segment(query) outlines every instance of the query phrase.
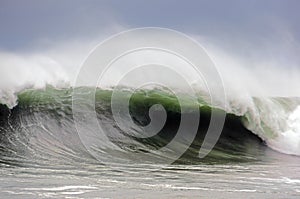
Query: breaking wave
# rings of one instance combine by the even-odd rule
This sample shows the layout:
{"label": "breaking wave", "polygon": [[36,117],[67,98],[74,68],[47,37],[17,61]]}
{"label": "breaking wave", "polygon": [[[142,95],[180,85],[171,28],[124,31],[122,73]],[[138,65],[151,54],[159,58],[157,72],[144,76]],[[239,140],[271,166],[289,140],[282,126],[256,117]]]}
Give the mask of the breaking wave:
{"label": "breaking wave", "polygon": [[[199,93],[198,106],[201,116],[197,135],[189,148],[177,161],[186,163],[190,162],[244,161],[251,161],[257,159],[266,145],[275,150],[288,154],[299,155],[299,144],[300,98],[252,98],[245,103],[245,101],[230,101],[227,110],[210,106],[205,100],[203,93]],[[72,114],[72,88],[59,89],[48,86],[44,89],[34,89],[23,91],[18,94],[18,104],[11,109],[4,105],[0,105],[1,163],[6,164],[34,163],[38,160],[39,164],[47,163],[48,161],[57,162],[74,160],[87,162],[93,159],[83,145],[77,133]],[[154,150],[166,145],[176,134],[180,122],[181,114],[193,114],[193,108],[189,112],[181,113],[181,108],[176,96],[164,90],[155,89],[149,90],[137,90],[131,98],[130,103],[130,113],[133,120],[137,125],[143,126],[150,122],[149,109],[155,104],[160,104],[165,108],[168,117],[165,125],[157,135],[144,139],[131,137],[118,127],[112,115],[110,102],[113,89],[97,89],[95,107],[98,120],[107,131],[109,140],[123,150],[135,153],[150,153]],[[218,111],[226,111],[226,121],[220,138],[213,150],[205,159],[199,159],[197,155],[210,121],[210,109],[218,109]],[[104,156],[113,157],[115,148],[96,151]],[[82,93],[91,92],[92,88],[86,87],[77,88]],[[119,92],[125,94],[131,88],[123,88]],[[183,94],[187,99],[184,106],[189,106],[187,94]],[[93,127],[86,126],[87,131]],[[154,154],[158,156],[163,154]]]}

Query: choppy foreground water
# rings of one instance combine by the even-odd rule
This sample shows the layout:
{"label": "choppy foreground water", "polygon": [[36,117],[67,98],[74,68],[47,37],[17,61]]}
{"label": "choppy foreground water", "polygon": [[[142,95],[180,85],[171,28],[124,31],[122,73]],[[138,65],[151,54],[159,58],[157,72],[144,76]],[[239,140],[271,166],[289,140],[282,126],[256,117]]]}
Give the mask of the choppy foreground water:
{"label": "choppy foreground water", "polygon": [[45,167],[13,167],[1,168],[1,198],[172,198],[262,198],[299,198],[300,192],[299,160],[291,158],[277,156],[284,162],[263,162],[238,164],[240,163],[221,165],[177,165],[158,170],[153,170],[153,165],[128,165],[125,172],[123,167],[119,170],[116,168],[113,169],[102,166],[93,165],[61,166],[57,168]]}

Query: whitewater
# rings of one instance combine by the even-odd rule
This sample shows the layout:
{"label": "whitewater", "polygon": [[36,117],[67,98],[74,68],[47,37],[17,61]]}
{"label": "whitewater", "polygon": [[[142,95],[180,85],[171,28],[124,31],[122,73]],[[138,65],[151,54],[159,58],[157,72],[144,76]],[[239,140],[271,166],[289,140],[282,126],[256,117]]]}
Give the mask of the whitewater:
{"label": "whitewater", "polygon": [[[215,63],[223,79],[226,96],[226,103],[221,109],[238,116],[243,116],[244,120],[243,123],[245,127],[258,136],[271,148],[280,152],[293,155],[300,155],[300,109],[299,90],[296,85],[299,85],[300,73],[295,67],[288,70],[282,66],[278,66],[275,61],[257,60],[252,62],[225,52],[211,45],[204,41],[209,55]],[[75,42],[71,42],[58,46],[56,46],[44,52],[18,53],[0,52],[1,67],[0,90],[0,103],[5,105],[11,109],[18,105],[18,95],[27,90],[44,90],[48,85],[58,89],[65,88],[74,88],[74,84],[76,77],[81,65],[89,52],[93,47],[95,42],[87,42],[83,43]],[[209,103],[208,92],[200,81],[195,80],[193,84],[194,89],[198,92],[199,96]],[[181,87],[174,82],[174,87],[179,89],[183,94],[185,89]],[[111,71],[118,80],[121,76],[117,71]],[[108,83],[107,85],[101,85],[102,88],[110,88],[112,84]],[[218,95],[210,91],[212,95]]]}

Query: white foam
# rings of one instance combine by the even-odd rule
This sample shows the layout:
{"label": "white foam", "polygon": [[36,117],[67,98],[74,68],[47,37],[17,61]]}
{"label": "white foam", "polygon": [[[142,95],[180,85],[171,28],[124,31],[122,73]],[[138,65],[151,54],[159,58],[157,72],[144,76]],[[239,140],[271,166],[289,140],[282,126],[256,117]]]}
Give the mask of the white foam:
{"label": "white foam", "polygon": [[[227,103],[224,109],[229,112],[239,115],[246,115],[249,122],[246,127],[259,136],[272,148],[285,153],[299,155],[300,125],[300,108],[290,107],[289,111],[280,103],[271,99],[270,96],[278,96],[283,97],[300,96],[300,71],[291,66],[292,62],[286,63],[289,68],[285,68],[272,60],[264,60],[263,56],[258,59],[247,59],[236,56],[231,53],[209,45],[205,45],[207,52],[216,64],[223,80],[227,99]],[[10,108],[16,105],[17,101],[17,93],[25,89],[32,88],[44,88],[47,84],[57,87],[63,87],[72,85],[82,62],[89,52],[97,42],[80,42],[76,41],[54,46],[48,49],[22,53],[0,52],[0,65],[1,69],[0,80],[0,103],[5,104]],[[195,89],[203,90],[204,87],[201,82],[196,83]],[[121,71],[112,71],[114,75]],[[253,96],[260,98],[257,102]]]}
{"label": "white foam", "polygon": [[274,139],[269,140],[268,145],[269,143],[269,146],[279,151],[287,154],[300,155],[300,106],[298,106],[295,110],[288,115],[286,122],[286,127],[283,131],[279,132],[278,133],[277,137]]}
{"label": "white foam", "polygon": [[16,105],[17,101],[17,93],[25,89],[32,88],[39,89],[43,88],[48,84],[56,87],[60,87],[67,86],[69,82],[68,76],[65,72],[61,65],[53,59],[49,57],[41,55],[18,55],[10,53],[0,53],[1,66],[0,85],[0,103],[5,104],[11,108]]}

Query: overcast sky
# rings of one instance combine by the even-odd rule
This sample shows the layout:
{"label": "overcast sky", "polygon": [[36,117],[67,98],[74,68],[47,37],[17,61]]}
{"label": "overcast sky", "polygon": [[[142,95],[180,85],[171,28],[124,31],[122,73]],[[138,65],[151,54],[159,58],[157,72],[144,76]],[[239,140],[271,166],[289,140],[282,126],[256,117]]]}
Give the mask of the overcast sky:
{"label": "overcast sky", "polygon": [[[205,1],[197,0],[150,0],[146,1],[136,0],[62,0],[45,0],[41,1],[35,0],[0,0],[0,51],[15,53],[40,52],[49,49],[54,49],[61,44],[78,42],[87,44],[90,40],[92,44],[99,43],[113,34],[132,28],[154,26],[174,29],[187,34],[197,40],[206,47],[213,45],[224,52],[233,54],[237,57],[243,58],[245,62],[260,62],[264,60],[276,62],[276,66],[300,68],[300,22],[300,1],[294,0],[225,0],[209,0]],[[84,49],[82,44],[82,55],[88,53]],[[77,45],[77,50],[81,50]]]}
{"label": "overcast sky", "polygon": [[217,41],[221,41],[225,47],[230,47],[232,43],[257,43],[279,40],[280,41],[285,40],[293,42],[300,40],[300,27],[299,23],[300,15],[300,1],[260,0],[236,0],[222,1],[206,0],[208,1],[190,0],[179,1],[171,0],[150,0],[146,1],[134,0],[129,0],[125,1],[119,0],[80,1],[76,0],[52,0],[48,1],[28,0],[24,1],[18,0],[0,0],[0,25],[1,29],[0,38],[0,48],[3,50],[8,50],[12,51],[29,48],[35,45],[47,45],[49,43],[75,39],[85,39],[97,37],[99,35],[116,33],[124,29],[137,27],[152,26],[156,26],[170,28],[189,34],[198,35],[205,37],[210,37]]}

